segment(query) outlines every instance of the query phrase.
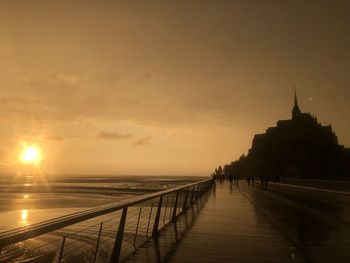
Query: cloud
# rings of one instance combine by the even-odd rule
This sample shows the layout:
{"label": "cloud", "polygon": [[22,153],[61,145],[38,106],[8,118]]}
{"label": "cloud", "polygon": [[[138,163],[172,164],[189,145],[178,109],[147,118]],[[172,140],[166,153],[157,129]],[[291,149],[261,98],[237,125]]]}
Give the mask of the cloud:
{"label": "cloud", "polygon": [[80,79],[80,76],[75,74],[69,74],[60,72],[57,72],[53,73],[54,80],[55,79],[59,82],[70,85],[74,85],[77,84]]}
{"label": "cloud", "polygon": [[138,138],[131,134],[126,133],[126,134],[115,132],[109,132],[103,131],[95,135],[97,139],[110,140],[133,140],[130,142],[134,145],[138,146],[142,146],[150,143],[152,136],[148,136],[140,137]]}
{"label": "cloud", "polygon": [[46,136],[45,139],[47,140],[59,142],[63,142],[64,140],[64,138],[60,136],[56,135],[48,135],[50,136]]}
{"label": "cloud", "polygon": [[143,137],[134,141],[133,140],[133,144],[140,146],[145,145],[149,143],[150,143],[150,141],[152,137],[150,136],[145,136],[147,137]]}
{"label": "cloud", "polygon": [[114,140],[125,140],[132,139],[133,137],[133,135],[129,134],[123,134],[115,132],[104,132],[104,131],[99,133],[95,136],[99,139]]}

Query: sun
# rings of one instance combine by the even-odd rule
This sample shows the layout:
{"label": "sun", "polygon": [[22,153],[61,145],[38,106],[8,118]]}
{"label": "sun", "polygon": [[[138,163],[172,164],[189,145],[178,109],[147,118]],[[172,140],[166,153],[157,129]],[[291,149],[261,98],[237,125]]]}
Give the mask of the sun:
{"label": "sun", "polygon": [[39,165],[42,159],[42,153],[40,147],[39,147],[35,145],[24,145],[20,155],[20,159],[21,163],[26,164],[30,164]]}

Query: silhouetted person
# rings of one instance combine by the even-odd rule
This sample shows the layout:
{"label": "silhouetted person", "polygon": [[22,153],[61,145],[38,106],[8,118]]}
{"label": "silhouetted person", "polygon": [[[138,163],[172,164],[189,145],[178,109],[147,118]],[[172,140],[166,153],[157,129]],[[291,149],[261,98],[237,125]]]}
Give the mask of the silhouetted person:
{"label": "silhouetted person", "polygon": [[249,175],[247,178],[248,187],[250,184],[251,177]]}

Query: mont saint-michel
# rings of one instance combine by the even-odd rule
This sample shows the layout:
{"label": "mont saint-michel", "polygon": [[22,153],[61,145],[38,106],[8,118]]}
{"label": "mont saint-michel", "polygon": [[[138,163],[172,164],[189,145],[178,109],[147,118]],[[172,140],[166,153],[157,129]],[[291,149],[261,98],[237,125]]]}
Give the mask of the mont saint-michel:
{"label": "mont saint-michel", "polygon": [[343,146],[338,143],[338,139],[330,124],[325,126],[320,123],[315,115],[302,112],[299,106],[297,95],[295,92],[294,105],[292,109],[291,119],[277,121],[276,127],[269,127],[264,134],[256,134],[253,139],[252,146],[247,155],[247,156],[242,155],[240,159],[224,166],[223,171],[220,166],[214,174],[222,173],[226,175],[267,177],[272,178],[293,178],[316,179],[341,179],[348,180],[350,168],[350,149]]}

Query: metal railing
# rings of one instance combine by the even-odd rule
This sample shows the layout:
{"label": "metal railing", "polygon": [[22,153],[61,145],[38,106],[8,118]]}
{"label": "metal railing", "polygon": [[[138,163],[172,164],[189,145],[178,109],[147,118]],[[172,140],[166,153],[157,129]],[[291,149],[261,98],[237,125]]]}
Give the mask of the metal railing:
{"label": "metal railing", "polygon": [[94,262],[119,262],[132,253],[141,245],[150,238],[156,238],[160,230],[170,222],[176,220],[177,216],[211,189],[216,184],[212,179],[208,179],[167,190],[140,196],[118,202],[105,205],[24,227],[0,233],[0,262]]}

